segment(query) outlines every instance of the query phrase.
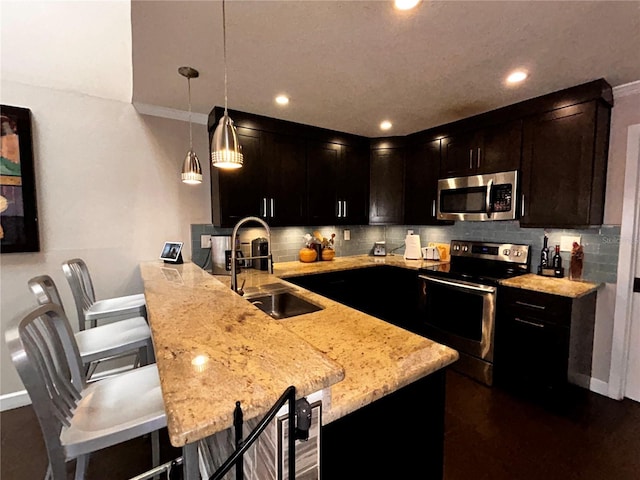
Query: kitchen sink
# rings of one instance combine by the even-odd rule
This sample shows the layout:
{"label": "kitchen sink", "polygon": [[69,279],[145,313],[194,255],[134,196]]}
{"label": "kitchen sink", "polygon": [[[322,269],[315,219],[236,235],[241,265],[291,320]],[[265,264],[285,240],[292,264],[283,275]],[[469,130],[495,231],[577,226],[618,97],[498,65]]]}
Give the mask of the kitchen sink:
{"label": "kitchen sink", "polygon": [[254,295],[246,299],[261,310],[275,319],[283,319],[299,315],[315,312],[323,309],[323,307],[316,305],[289,291],[275,293]]}

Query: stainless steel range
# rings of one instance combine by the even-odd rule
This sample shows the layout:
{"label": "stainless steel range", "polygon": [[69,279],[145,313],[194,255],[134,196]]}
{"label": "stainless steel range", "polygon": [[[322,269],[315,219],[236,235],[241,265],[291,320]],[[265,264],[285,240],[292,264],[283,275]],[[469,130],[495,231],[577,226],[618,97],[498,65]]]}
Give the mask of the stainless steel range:
{"label": "stainless steel range", "polygon": [[530,247],[526,245],[455,240],[450,243],[451,263],[420,269],[420,333],[439,342],[456,349],[460,354],[460,359],[452,367],[488,385],[493,384],[493,358],[497,287],[500,280],[530,272]]}

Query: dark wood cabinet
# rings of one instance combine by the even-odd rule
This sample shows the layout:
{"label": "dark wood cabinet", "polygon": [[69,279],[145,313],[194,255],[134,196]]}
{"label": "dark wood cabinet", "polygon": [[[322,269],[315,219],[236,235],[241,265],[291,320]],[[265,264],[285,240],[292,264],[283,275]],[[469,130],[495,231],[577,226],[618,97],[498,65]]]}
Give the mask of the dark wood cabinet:
{"label": "dark wood cabinet", "polygon": [[344,145],[336,143],[311,140],[306,143],[307,161],[307,181],[309,224],[314,225],[342,225],[351,224],[355,225],[368,223],[369,167],[367,144],[357,145]]}
{"label": "dark wood cabinet", "polygon": [[391,148],[381,147],[379,141],[374,141],[371,148],[370,181],[370,199],[369,224],[376,225],[402,224],[404,219],[404,187],[405,147]]}
{"label": "dark wood cabinet", "polygon": [[408,225],[421,225],[452,224],[453,222],[438,221],[436,216],[437,186],[439,173],[441,140],[437,139],[427,142],[411,143],[407,146],[405,166],[404,201],[404,223]]}
{"label": "dark wood cabinet", "polygon": [[237,127],[238,140],[243,150],[244,162],[242,168],[233,170],[223,170],[211,166],[211,195],[213,224],[224,227],[232,227],[241,219],[247,216],[262,216],[262,211],[265,183],[264,164],[262,154],[262,132],[252,129]]}
{"label": "dark wood cabinet", "polygon": [[453,135],[442,139],[442,153],[440,167],[440,178],[444,178],[516,170],[520,168],[522,137],[522,120],[516,120]]}
{"label": "dark wood cabinet", "polygon": [[603,217],[610,111],[609,107],[596,100],[561,108],[527,118],[524,124],[522,187],[523,201],[523,212],[520,222],[521,226],[568,227],[580,227],[602,224]]}
{"label": "dark wood cabinet", "polygon": [[561,296],[508,287],[499,287],[495,335],[494,376],[496,386],[515,391],[542,400],[561,403],[567,399],[573,387],[577,386],[588,389],[590,380],[595,316],[596,292],[576,299]]}
{"label": "dark wood cabinet", "polygon": [[307,220],[307,190],[306,186],[307,166],[304,140],[298,138],[294,136],[269,133],[265,133],[263,142],[264,150],[264,161],[266,173],[266,187],[265,194],[262,200],[262,217],[272,226],[282,226],[305,225]]}

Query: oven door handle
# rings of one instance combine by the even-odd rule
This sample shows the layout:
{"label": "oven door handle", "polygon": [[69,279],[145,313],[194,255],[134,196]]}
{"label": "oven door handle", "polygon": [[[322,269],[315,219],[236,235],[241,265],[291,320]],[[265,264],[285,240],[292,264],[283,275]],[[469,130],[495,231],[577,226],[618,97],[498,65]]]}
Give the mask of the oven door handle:
{"label": "oven door handle", "polygon": [[483,293],[484,294],[492,294],[496,292],[496,288],[494,287],[477,284],[455,282],[438,278],[419,275],[419,278],[428,282],[437,283],[443,285],[449,286],[465,290],[469,290]]}

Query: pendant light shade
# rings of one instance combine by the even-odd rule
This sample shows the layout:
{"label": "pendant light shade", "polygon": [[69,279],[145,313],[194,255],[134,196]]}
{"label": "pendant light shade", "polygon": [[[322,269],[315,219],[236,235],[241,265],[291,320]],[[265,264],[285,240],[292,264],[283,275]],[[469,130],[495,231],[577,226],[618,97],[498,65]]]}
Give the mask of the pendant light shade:
{"label": "pendant light shade", "polygon": [[238,142],[237,133],[233,122],[228,115],[227,106],[227,67],[226,44],[226,27],[225,0],[222,1],[223,34],[224,74],[224,95],[225,99],[224,112],[223,116],[220,120],[214,132],[211,148],[211,161],[213,166],[225,169],[236,169],[242,167],[243,163],[243,156],[241,147]]}
{"label": "pendant light shade", "polygon": [[231,120],[226,111],[220,120],[214,132],[212,143],[212,152],[211,156],[213,165],[219,168],[229,169],[233,169],[242,167],[243,161],[243,155],[241,151],[241,147],[238,142],[236,130],[232,120]]}
{"label": "pendant light shade", "polygon": [[190,184],[200,184],[203,178],[202,173],[200,162],[195,152],[190,149],[187,153],[183,165],[181,177],[183,183]]}
{"label": "pendant light shade", "polygon": [[181,178],[183,183],[190,184],[200,184],[203,178],[201,166],[198,158],[193,149],[192,142],[191,106],[191,100],[190,79],[199,77],[199,72],[191,67],[180,67],[178,70],[179,74],[187,78],[188,82],[189,115],[189,149],[183,163]]}

